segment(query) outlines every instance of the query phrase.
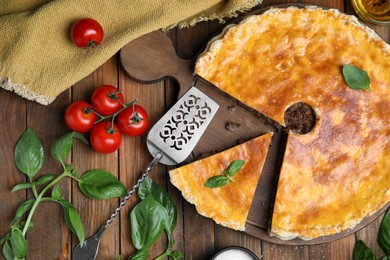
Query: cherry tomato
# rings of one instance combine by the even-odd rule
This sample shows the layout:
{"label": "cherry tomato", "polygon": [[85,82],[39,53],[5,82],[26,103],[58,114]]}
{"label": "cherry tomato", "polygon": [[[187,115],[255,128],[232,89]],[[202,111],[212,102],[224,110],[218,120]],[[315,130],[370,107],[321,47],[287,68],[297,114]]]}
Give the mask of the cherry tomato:
{"label": "cherry tomato", "polygon": [[91,98],[91,102],[94,110],[103,116],[108,116],[113,114],[119,110],[123,107],[124,99],[123,95],[118,91],[118,89],[113,86],[109,85],[102,85],[94,90],[94,91]]}
{"label": "cherry tomato", "polygon": [[92,129],[93,126],[97,119],[97,118],[96,114],[91,111],[91,105],[88,103],[84,101],[76,101],[68,106],[65,112],[65,116],[64,117],[66,125],[73,131],[83,133],[87,132]]}
{"label": "cherry tomato", "polygon": [[90,142],[94,150],[100,153],[108,154],[116,151],[119,147],[121,143],[122,138],[122,134],[116,124],[112,124],[111,122],[104,121],[95,125],[92,130],[90,134]]}
{"label": "cherry tomato", "polygon": [[84,18],[77,21],[72,25],[71,32],[71,39],[75,45],[81,48],[93,48],[100,44],[103,38],[103,34],[104,34],[102,26],[95,20],[90,18]]}
{"label": "cherry tomato", "polygon": [[120,112],[117,117],[117,121],[119,129],[125,134],[131,136],[138,136],[143,134],[147,131],[149,123],[148,120],[148,116],[146,112],[141,106],[137,105],[133,105]]}

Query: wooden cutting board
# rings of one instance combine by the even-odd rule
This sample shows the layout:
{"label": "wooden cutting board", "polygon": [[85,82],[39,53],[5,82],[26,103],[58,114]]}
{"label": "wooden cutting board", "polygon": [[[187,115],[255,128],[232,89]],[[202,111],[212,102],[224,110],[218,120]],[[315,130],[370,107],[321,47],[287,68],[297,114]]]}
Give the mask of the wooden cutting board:
{"label": "wooden cutting board", "polygon": [[[384,211],[386,207],[370,217],[363,219],[361,223],[354,228],[335,235],[323,237],[307,241],[297,239],[284,241],[277,238],[269,236],[267,232],[272,214],[272,208],[277,186],[278,176],[283,156],[288,133],[282,127],[272,120],[262,115],[222,92],[216,87],[199,77],[194,77],[193,72],[195,60],[183,60],[178,57],[170,39],[166,34],[160,31],[155,31],[139,38],[126,45],[120,52],[120,58],[123,68],[132,79],[142,83],[152,83],[167,79],[176,80],[179,86],[179,97],[191,87],[191,82],[203,92],[219,104],[220,108],[194,150],[193,155],[183,163],[188,163],[202,157],[228,148],[268,132],[273,132],[273,136],[267,157],[247,219],[246,228],[244,232],[260,239],[280,244],[295,245],[310,245],[328,242],[344,237],[364,227],[374,220]],[[267,9],[259,9],[247,15],[262,13]],[[234,23],[242,19],[240,16]]]}

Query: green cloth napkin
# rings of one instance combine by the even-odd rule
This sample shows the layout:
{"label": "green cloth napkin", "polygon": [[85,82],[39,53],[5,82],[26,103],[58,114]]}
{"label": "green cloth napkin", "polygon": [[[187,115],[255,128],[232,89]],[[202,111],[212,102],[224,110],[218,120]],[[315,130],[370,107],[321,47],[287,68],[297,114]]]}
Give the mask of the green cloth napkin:
{"label": "green cloth napkin", "polygon": [[[176,26],[182,27],[192,25],[199,21],[235,16],[238,11],[246,11],[263,0],[106,0],[0,0],[0,87],[14,92],[30,100],[34,100],[45,105],[51,103],[58,95],[69,87],[95,70],[126,44],[137,37],[160,28],[172,28]],[[102,43],[96,48],[90,51],[76,47],[70,39],[70,28],[76,20],[85,17],[90,17],[100,22],[104,29],[105,34]]]}

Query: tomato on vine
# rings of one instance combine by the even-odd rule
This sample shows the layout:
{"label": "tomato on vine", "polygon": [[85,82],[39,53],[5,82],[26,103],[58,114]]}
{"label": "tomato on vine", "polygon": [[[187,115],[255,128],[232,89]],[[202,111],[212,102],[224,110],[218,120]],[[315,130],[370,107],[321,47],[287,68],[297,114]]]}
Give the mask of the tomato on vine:
{"label": "tomato on vine", "polygon": [[122,138],[122,134],[116,124],[108,121],[104,121],[96,124],[92,129],[90,136],[90,142],[94,150],[100,153],[108,154],[116,151],[119,147],[121,143]]}
{"label": "tomato on vine", "polygon": [[66,125],[73,131],[81,133],[85,133],[91,130],[95,123],[97,119],[96,115],[91,109],[91,105],[84,101],[76,101],[69,105],[66,110],[64,117]]}
{"label": "tomato on vine", "polygon": [[116,87],[109,85],[102,85],[94,90],[92,94],[91,101],[94,110],[98,113],[103,116],[108,116],[113,114],[120,110],[124,105],[124,97]]}
{"label": "tomato on vine", "polygon": [[89,18],[84,18],[77,21],[72,25],[71,32],[71,39],[75,45],[81,48],[93,48],[100,44],[103,38],[104,33],[101,25],[96,20]]}
{"label": "tomato on vine", "polygon": [[117,117],[117,121],[119,129],[125,134],[131,136],[139,136],[143,134],[147,131],[149,123],[148,116],[145,110],[140,105],[133,104],[128,107],[119,113]]}

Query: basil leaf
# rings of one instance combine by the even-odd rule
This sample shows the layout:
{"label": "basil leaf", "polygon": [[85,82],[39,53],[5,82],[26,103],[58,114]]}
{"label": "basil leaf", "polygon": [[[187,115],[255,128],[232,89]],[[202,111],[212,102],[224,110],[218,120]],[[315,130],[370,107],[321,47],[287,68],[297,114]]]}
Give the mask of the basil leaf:
{"label": "basil leaf", "polygon": [[21,259],[25,258],[25,257],[27,253],[27,242],[22,233],[19,229],[15,228],[14,227],[11,231],[11,235],[10,240],[11,244],[11,248],[13,252],[16,257]]}
{"label": "basil leaf", "polygon": [[132,239],[134,247],[139,250],[148,248],[159,238],[162,233],[164,229],[163,221],[168,217],[166,211],[161,204],[154,200],[153,196],[150,193],[146,198],[136,205],[133,209],[130,215],[131,223]]}
{"label": "basil leaf", "polygon": [[241,169],[245,162],[244,160],[234,160],[230,165],[225,173],[227,176],[231,177],[233,176]]}
{"label": "basil leaf", "polygon": [[380,259],[383,260],[390,260],[390,256],[386,255],[387,256],[384,256]]}
{"label": "basil leaf", "polygon": [[3,237],[1,238],[0,243],[2,246],[5,242],[9,241],[10,237],[10,232],[8,233]]}
{"label": "basil leaf", "polygon": [[378,234],[377,241],[379,245],[382,249],[387,255],[390,255],[390,210],[388,210],[383,219],[380,225]]}
{"label": "basil leaf", "polygon": [[89,145],[89,143],[85,137],[81,134],[77,132],[72,132],[72,137],[78,139],[87,145]]}
{"label": "basil leaf", "polygon": [[68,207],[67,210],[64,210],[65,215],[64,216],[65,221],[72,232],[77,235],[78,238],[81,245],[85,244],[84,243],[84,227],[81,218],[76,209],[72,206],[73,207]]}
{"label": "basil leaf", "polygon": [[137,253],[133,255],[128,258],[130,260],[146,260],[149,255],[149,251],[147,249],[143,249],[137,252]]}
{"label": "basil leaf", "polygon": [[15,256],[12,250],[10,245],[10,241],[8,240],[6,241],[4,242],[6,243],[4,243],[2,252],[4,256],[7,260],[14,260]]}
{"label": "basil leaf", "polygon": [[41,168],[44,162],[44,152],[43,147],[41,142],[37,136],[32,129],[28,128],[24,133],[18,142],[15,148],[14,155],[15,163],[18,169],[25,174],[31,179]]}
{"label": "basil leaf", "polygon": [[141,199],[145,199],[148,194],[152,194],[153,198],[164,207],[167,213],[168,217],[165,222],[166,222],[166,230],[169,236],[172,233],[176,226],[177,222],[177,208],[173,200],[169,194],[164,190],[155,182],[151,178],[147,177],[140,185],[138,190],[138,194]]}
{"label": "basil leaf", "polygon": [[79,133],[74,132],[70,132],[62,136],[53,143],[51,147],[51,153],[54,158],[59,161],[63,163],[64,163],[68,156],[70,152],[73,145],[73,138],[77,138],[84,142],[88,145],[88,141],[87,141],[84,136]]}
{"label": "basil leaf", "polygon": [[32,184],[27,182],[24,182],[20,183],[13,187],[14,188],[10,191],[13,192],[23,189],[31,188],[34,185]]}
{"label": "basil leaf", "polygon": [[14,224],[19,221],[26,212],[31,209],[34,203],[35,203],[35,199],[29,199],[20,204],[17,209],[16,212],[15,216],[12,222]]}
{"label": "basil leaf", "polygon": [[51,195],[53,199],[58,201],[58,200],[62,198],[61,191],[61,189],[59,185],[56,185],[53,189],[51,193]]}
{"label": "basil leaf", "polygon": [[83,175],[80,179],[78,183],[80,190],[86,195],[92,198],[99,199],[105,199],[117,197],[122,197],[126,195],[127,191],[124,185],[112,174],[102,170],[91,170]]}
{"label": "basil leaf", "polygon": [[353,89],[358,90],[370,90],[371,92],[370,83],[370,79],[368,75],[365,71],[358,68],[354,66],[347,64],[343,66],[343,76],[348,86]]}
{"label": "basil leaf", "polygon": [[155,187],[152,187],[154,183],[152,179],[150,177],[146,177],[145,179],[140,185],[137,193],[141,200],[145,199],[147,196],[148,195],[152,193],[152,189],[155,189]]}
{"label": "basil leaf", "polygon": [[55,179],[56,177],[56,175],[52,174],[41,175],[35,182],[35,185],[42,185],[46,183]]}
{"label": "basil leaf", "polygon": [[229,177],[223,176],[214,176],[207,180],[207,182],[203,185],[210,188],[216,188],[224,186],[228,184],[229,182]]}
{"label": "basil leaf", "polygon": [[353,259],[356,260],[363,260],[361,259],[368,260],[378,260],[372,251],[363,241],[360,240],[356,242],[353,253]]}
{"label": "basil leaf", "polygon": [[[26,223],[26,222],[27,221],[23,220],[19,222],[12,225],[14,226],[21,230],[23,229]],[[27,231],[30,231],[33,227],[33,222],[31,221],[30,220],[29,225],[27,228]]]}
{"label": "basil leaf", "polygon": [[66,224],[71,231],[73,233],[77,236],[81,245],[85,244],[84,243],[84,227],[81,218],[78,213],[77,211],[71,203],[61,198],[60,199],[56,200],[59,204],[60,203],[64,210],[64,220]]}
{"label": "basil leaf", "polygon": [[182,252],[178,251],[174,251],[169,255],[171,256],[176,260],[176,259],[180,259],[184,258],[184,254]]}

